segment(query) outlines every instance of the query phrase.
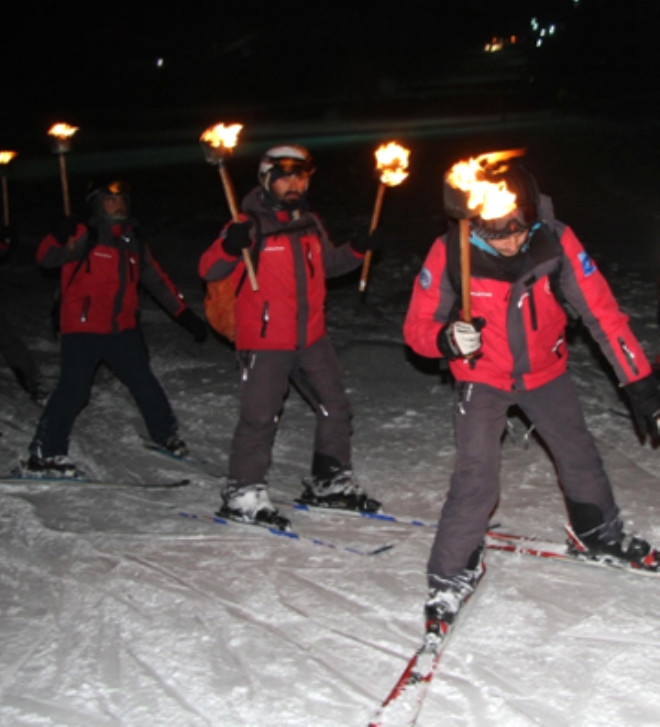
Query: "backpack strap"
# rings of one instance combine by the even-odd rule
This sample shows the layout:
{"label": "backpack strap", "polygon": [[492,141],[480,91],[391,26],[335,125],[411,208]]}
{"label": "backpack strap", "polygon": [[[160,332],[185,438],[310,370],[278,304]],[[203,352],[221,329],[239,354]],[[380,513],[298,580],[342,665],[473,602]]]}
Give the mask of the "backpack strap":
{"label": "backpack strap", "polygon": [[460,250],[459,225],[456,220],[450,219],[446,236],[446,270],[451,286],[457,296],[448,315],[448,320],[457,320],[462,304],[462,284],[461,273]]}
{"label": "backpack strap", "polygon": [[98,242],[98,230],[94,227],[87,227],[87,239],[85,242],[85,246],[82,257],[78,261],[68,282],[66,287],[69,287],[80,270],[82,266],[86,264],[89,272],[89,255]]}

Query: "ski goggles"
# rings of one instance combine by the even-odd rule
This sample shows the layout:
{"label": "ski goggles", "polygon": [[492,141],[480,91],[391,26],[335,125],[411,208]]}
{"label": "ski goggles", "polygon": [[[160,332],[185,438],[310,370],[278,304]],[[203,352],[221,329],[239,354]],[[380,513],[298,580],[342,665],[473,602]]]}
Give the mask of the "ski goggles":
{"label": "ski goggles", "polygon": [[271,181],[278,177],[284,176],[295,175],[304,178],[311,176],[316,171],[311,161],[288,158],[271,159],[273,166],[271,174]]}
{"label": "ski goggles", "polygon": [[538,212],[535,205],[523,205],[504,217],[495,219],[484,219],[480,217],[476,218],[473,222],[473,227],[479,236],[485,239],[502,239],[518,233],[528,231],[538,220]]}

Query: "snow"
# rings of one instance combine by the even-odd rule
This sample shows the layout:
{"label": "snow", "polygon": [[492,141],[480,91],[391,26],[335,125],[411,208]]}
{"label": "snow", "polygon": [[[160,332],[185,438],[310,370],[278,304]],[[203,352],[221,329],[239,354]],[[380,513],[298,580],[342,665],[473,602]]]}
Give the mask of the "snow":
{"label": "snow", "polygon": [[[172,401],[185,438],[204,465],[197,469],[143,448],[143,426],[127,392],[106,369],[99,370],[89,406],[78,416],[70,455],[92,476],[118,484],[190,477],[190,486],[170,490],[32,483],[0,484],[0,722],[7,727],[77,725],[88,727],[207,726],[357,727],[367,724],[421,639],[426,559],[453,462],[451,387],[434,362],[419,361],[402,347],[401,326],[414,275],[431,240],[421,218],[439,214],[436,186],[424,198],[411,176],[411,192],[387,191],[383,218],[403,241],[390,246],[372,267],[367,299],[360,300],[356,275],[331,286],[327,316],[355,413],[354,466],[363,487],[402,519],[422,518],[427,527],[365,520],[350,515],[302,513],[283,506],[301,539],[277,537],[260,528],[212,522],[236,413],[237,385],[233,351],[216,339],[197,345],[146,296],[142,321],[154,368]],[[660,668],[660,580],[490,551],[487,573],[449,641],[418,722],[425,727],[659,725],[660,699],[655,678]],[[533,142],[531,153],[549,182],[559,216],[571,221],[604,270],[650,356],[658,351],[653,253],[657,226],[657,164],[641,186],[630,172],[642,159],[644,128],[589,124],[558,136],[545,129],[472,130],[482,148]],[[610,473],[627,527],[658,543],[660,539],[658,452],[639,443],[609,370],[584,334],[571,336],[571,367],[589,423]],[[53,283],[32,264],[41,222],[58,211],[56,193],[49,210],[20,195],[31,184],[57,192],[56,169],[47,183],[18,177],[9,186],[25,218],[20,255],[0,271],[4,309],[19,325],[52,385],[58,376],[58,348],[46,321]],[[565,516],[552,463],[522,420],[515,415],[503,444],[502,497],[495,519],[505,530],[559,540]],[[191,193],[187,199],[149,198],[140,219],[152,223],[154,253],[200,311],[202,291],[195,275],[196,260],[223,219],[223,210],[207,211],[205,197]],[[272,497],[283,503],[297,495],[310,462],[313,416],[293,392],[281,420],[270,477]],[[4,471],[24,455],[40,413],[5,368],[0,369],[0,451]],[[373,139],[333,145],[319,141],[321,162],[315,179],[328,226],[347,227],[354,209],[367,219],[375,188],[369,187],[343,212],[332,204],[335,190],[322,174],[333,165],[324,144],[339,156],[369,159]],[[154,182],[161,192],[198,175],[210,201],[221,196],[217,181],[197,162],[186,168],[165,162]],[[415,142],[420,164],[441,147],[426,131]],[[617,138],[617,170],[597,151]],[[475,139],[442,139],[445,158]],[[635,234],[635,246],[619,249],[624,228]],[[341,183],[357,184],[355,167]],[[365,554],[384,545],[394,546],[375,555]]]}

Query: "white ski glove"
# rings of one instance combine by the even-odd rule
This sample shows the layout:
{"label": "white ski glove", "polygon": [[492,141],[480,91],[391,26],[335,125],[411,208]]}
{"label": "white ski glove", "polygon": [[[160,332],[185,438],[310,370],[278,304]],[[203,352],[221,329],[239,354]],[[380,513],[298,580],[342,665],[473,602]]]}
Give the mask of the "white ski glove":
{"label": "white ski glove", "polygon": [[475,318],[472,322],[458,321],[451,321],[442,328],[438,335],[437,343],[439,351],[449,360],[469,357],[476,353],[482,346],[481,330],[485,325],[485,320],[481,318]]}

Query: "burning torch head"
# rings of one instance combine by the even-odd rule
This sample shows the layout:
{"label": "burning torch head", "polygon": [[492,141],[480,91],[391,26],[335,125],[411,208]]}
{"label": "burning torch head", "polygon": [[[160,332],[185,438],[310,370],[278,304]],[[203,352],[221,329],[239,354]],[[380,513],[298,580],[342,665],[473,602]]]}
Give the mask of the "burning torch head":
{"label": "burning torch head", "polygon": [[93,213],[112,222],[119,222],[124,220],[129,216],[131,207],[130,184],[124,180],[116,179],[102,179],[90,183],[86,200]]}
{"label": "burning torch head", "polygon": [[537,182],[530,172],[518,160],[513,160],[501,169],[486,170],[485,176],[488,181],[494,184],[504,183],[508,191],[515,195],[515,208],[503,216],[496,218],[485,218],[479,215],[472,220],[472,226],[476,233],[483,239],[502,239],[514,234],[529,230],[539,219],[539,194]]}
{"label": "burning torch head", "polygon": [[266,192],[270,194],[272,183],[285,176],[295,175],[307,181],[314,172],[315,168],[310,153],[304,147],[292,144],[274,146],[266,151],[260,161],[258,172],[259,182]]}

